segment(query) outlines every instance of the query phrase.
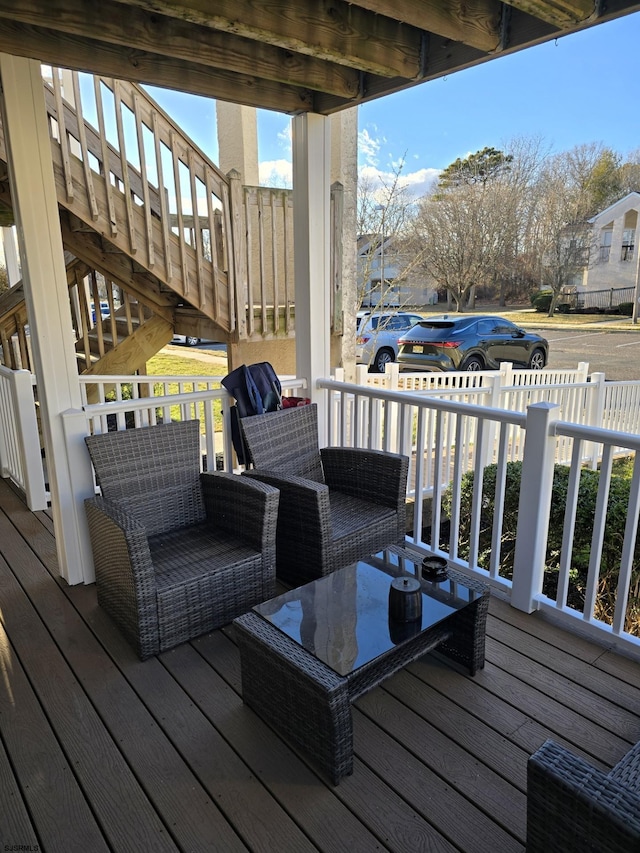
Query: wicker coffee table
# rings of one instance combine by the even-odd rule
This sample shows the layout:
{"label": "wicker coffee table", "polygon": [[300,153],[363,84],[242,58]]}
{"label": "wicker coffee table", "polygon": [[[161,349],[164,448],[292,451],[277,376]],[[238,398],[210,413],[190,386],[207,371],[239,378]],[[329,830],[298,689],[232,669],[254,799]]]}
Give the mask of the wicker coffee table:
{"label": "wicker coffee table", "polygon": [[[316,767],[335,785],[353,770],[352,702],[412,661],[435,649],[467,667],[472,675],[484,665],[485,631],[489,594],[487,587],[451,570],[447,580],[437,583],[420,578],[421,556],[395,547],[265,602],[233,622],[241,654],[243,700],[288,741],[309,757]],[[397,622],[389,617],[389,590],[393,578],[409,574],[421,580],[422,618],[413,623]]]}

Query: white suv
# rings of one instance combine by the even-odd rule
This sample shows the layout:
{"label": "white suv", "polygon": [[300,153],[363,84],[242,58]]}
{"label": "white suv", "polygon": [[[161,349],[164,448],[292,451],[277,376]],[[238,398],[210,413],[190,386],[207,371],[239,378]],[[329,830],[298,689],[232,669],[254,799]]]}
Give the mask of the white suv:
{"label": "white suv", "polygon": [[384,373],[386,364],[396,360],[398,353],[398,339],[404,335],[410,328],[424,318],[420,314],[390,311],[392,312],[359,313],[356,344],[356,363],[361,364],[368,364],[371,372]]}

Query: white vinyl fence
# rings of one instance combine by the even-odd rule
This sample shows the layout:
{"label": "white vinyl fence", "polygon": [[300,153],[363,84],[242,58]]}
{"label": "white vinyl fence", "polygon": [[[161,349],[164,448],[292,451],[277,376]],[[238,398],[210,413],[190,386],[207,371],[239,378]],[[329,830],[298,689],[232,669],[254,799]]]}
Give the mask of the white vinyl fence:
{"label": "white vinyl fence", "polygon": [[37,420],[33,378],[28,370],[12,370],[0,365],[0,476],[10,479],[24,491],[27,505],[31,511],[45,509],[48,504],[49,495],[46,489]]}
{"label": "white vinyl fence", "polygon": [[[358,446],[403,453],[410,458],[409,495],[413,500],[411,540],[416,547],[445,556],[462,570],[478,574],[504,589],[519,610],[552,609],[562,620],[579,621],[587,632],[606,636],[613,644],[640,648],[640,571],[634,559],[640,500],[640,436],[565,422],[559,404],[541,400],[530,405],[526,413],[444,399],[438,395],[391,391],[332,380],[319,380],[317,385],[329,395],[328,430],[331,444]],[[574,534],[582,494],[580,488],[586,447],[594,447],[601,463],[590,539],[588,573],[578,581],[572,576],[575,566]],[[611,549],[605,544],[613,458],[622,451],[632,459],[633,471],[623,545],[612,567]],[[544,573],[548,559],[547,544],[551,527],[551,498],[558,445],[572,449],[563,470],[568,471],[568,488],[562,523],[562,545],[556,587]],[[517,530],[505,528],[505,511],[514,433],[521,437],[521,470],[517,513],[510,520]],[[488,461],[495,463],[490,494],[482,493]],[[512,576],[503,569],[507,547],[515,548]],[[465,472],[474,473],[471,486],[462,479]],[[494,508],[489,522],[486,509],[488,500]],[[495,446],[490,457],[487,451],[488,440]]]}

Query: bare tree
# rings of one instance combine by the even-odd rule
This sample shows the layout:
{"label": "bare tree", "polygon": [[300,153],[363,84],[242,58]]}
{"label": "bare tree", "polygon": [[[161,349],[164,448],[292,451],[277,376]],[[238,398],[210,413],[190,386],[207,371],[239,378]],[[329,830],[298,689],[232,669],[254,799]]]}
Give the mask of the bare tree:
{"label": "bare tree", "polygon": [[591,234],[587,220],[592,211],[593,204],[587,169],[576,172],[575,150],[555,156],[547,161],[537,185],[538,198],[536,230],[535,236],[541,272],[541,284],[553,292],[548,315],[553,315],[561,293],[584,268],[588,262]]}
{"label": "bare tree", "polygon": [[540,275],[536,244],[537,194],[535,190],[542,166],[549,153],[541,137],[516,137],[503,146],[509,153],[509,168],[502,171],[494,188],[499,195],[499,203],[504,216],[504,254],[496,271],[496,294],[501,305],[505,305],[509,295],[520,299],[528,297],[532,289],[539,286]]}
{"label": "bare tree", "polygon": [[[504,262],[509,243],[513,242],[512,225],[504,207],[511,203],[507,184],[499,176],[508,169],[509,160],[494,149],[486,149],[475,157],[471,174],[472,178],[468,180],[464,160],[458,167],[455,162],[446,172],[449,177],[435,192],[420,202],[406,250],[412,249],[417,262],[431,277],[440,289],[444,289],[454,299],[458,311],[463,311],[472,300],[476,286],[493,287],[497,271]],[[490,157],[490,170],[482,169],[482,179],[474,179],[480,156],[487,152]]]}
{"label": "bare tree", "polygon": [[[390,277],[389,272],[392,268],[401,279],[406,273],[403,260],[398,253],[401,237],[405,230],[413,200],[406,187],[402,186],[401,178],[404,162],[404,158],[392,168],[389,179],[374,183],[370,177],[360,178],[358,184],[357,222],[359,246],[358,262],[359,304],[365,303],[382,306],[395,302],[396,275]],[[368,291],[374,281],[377,286]]]}

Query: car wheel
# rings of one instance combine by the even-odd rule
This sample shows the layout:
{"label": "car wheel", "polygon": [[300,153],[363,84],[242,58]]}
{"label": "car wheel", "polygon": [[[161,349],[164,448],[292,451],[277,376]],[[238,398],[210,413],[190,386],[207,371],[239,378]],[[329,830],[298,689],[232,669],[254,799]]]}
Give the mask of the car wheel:
{"label": "car wheel", "polygon": [[393,351],[386,349],[382,349],[377,352],[372,365],[373,372],[381,373],[385,372],[386,365],[394,361],[394,356]]}
{"label": "car wheel", "polygon": [[483,370],[485,366],[483,360],[478,356],[471,356],[465,360],[461,366],[461,370],[466,371],[478,371]]}
{"label": "car wheel", "polygon": [[185,344],[190,347],[195,346],[200,342],[200,338],[191,336],[186,336],[185,340]]}
{"label": "car wheel", "polygon": [[539,349],[535,349],[532,354],[529,361],[529,369],[540,370],[544,368],[546,363],[545,355],[543,351]]}

